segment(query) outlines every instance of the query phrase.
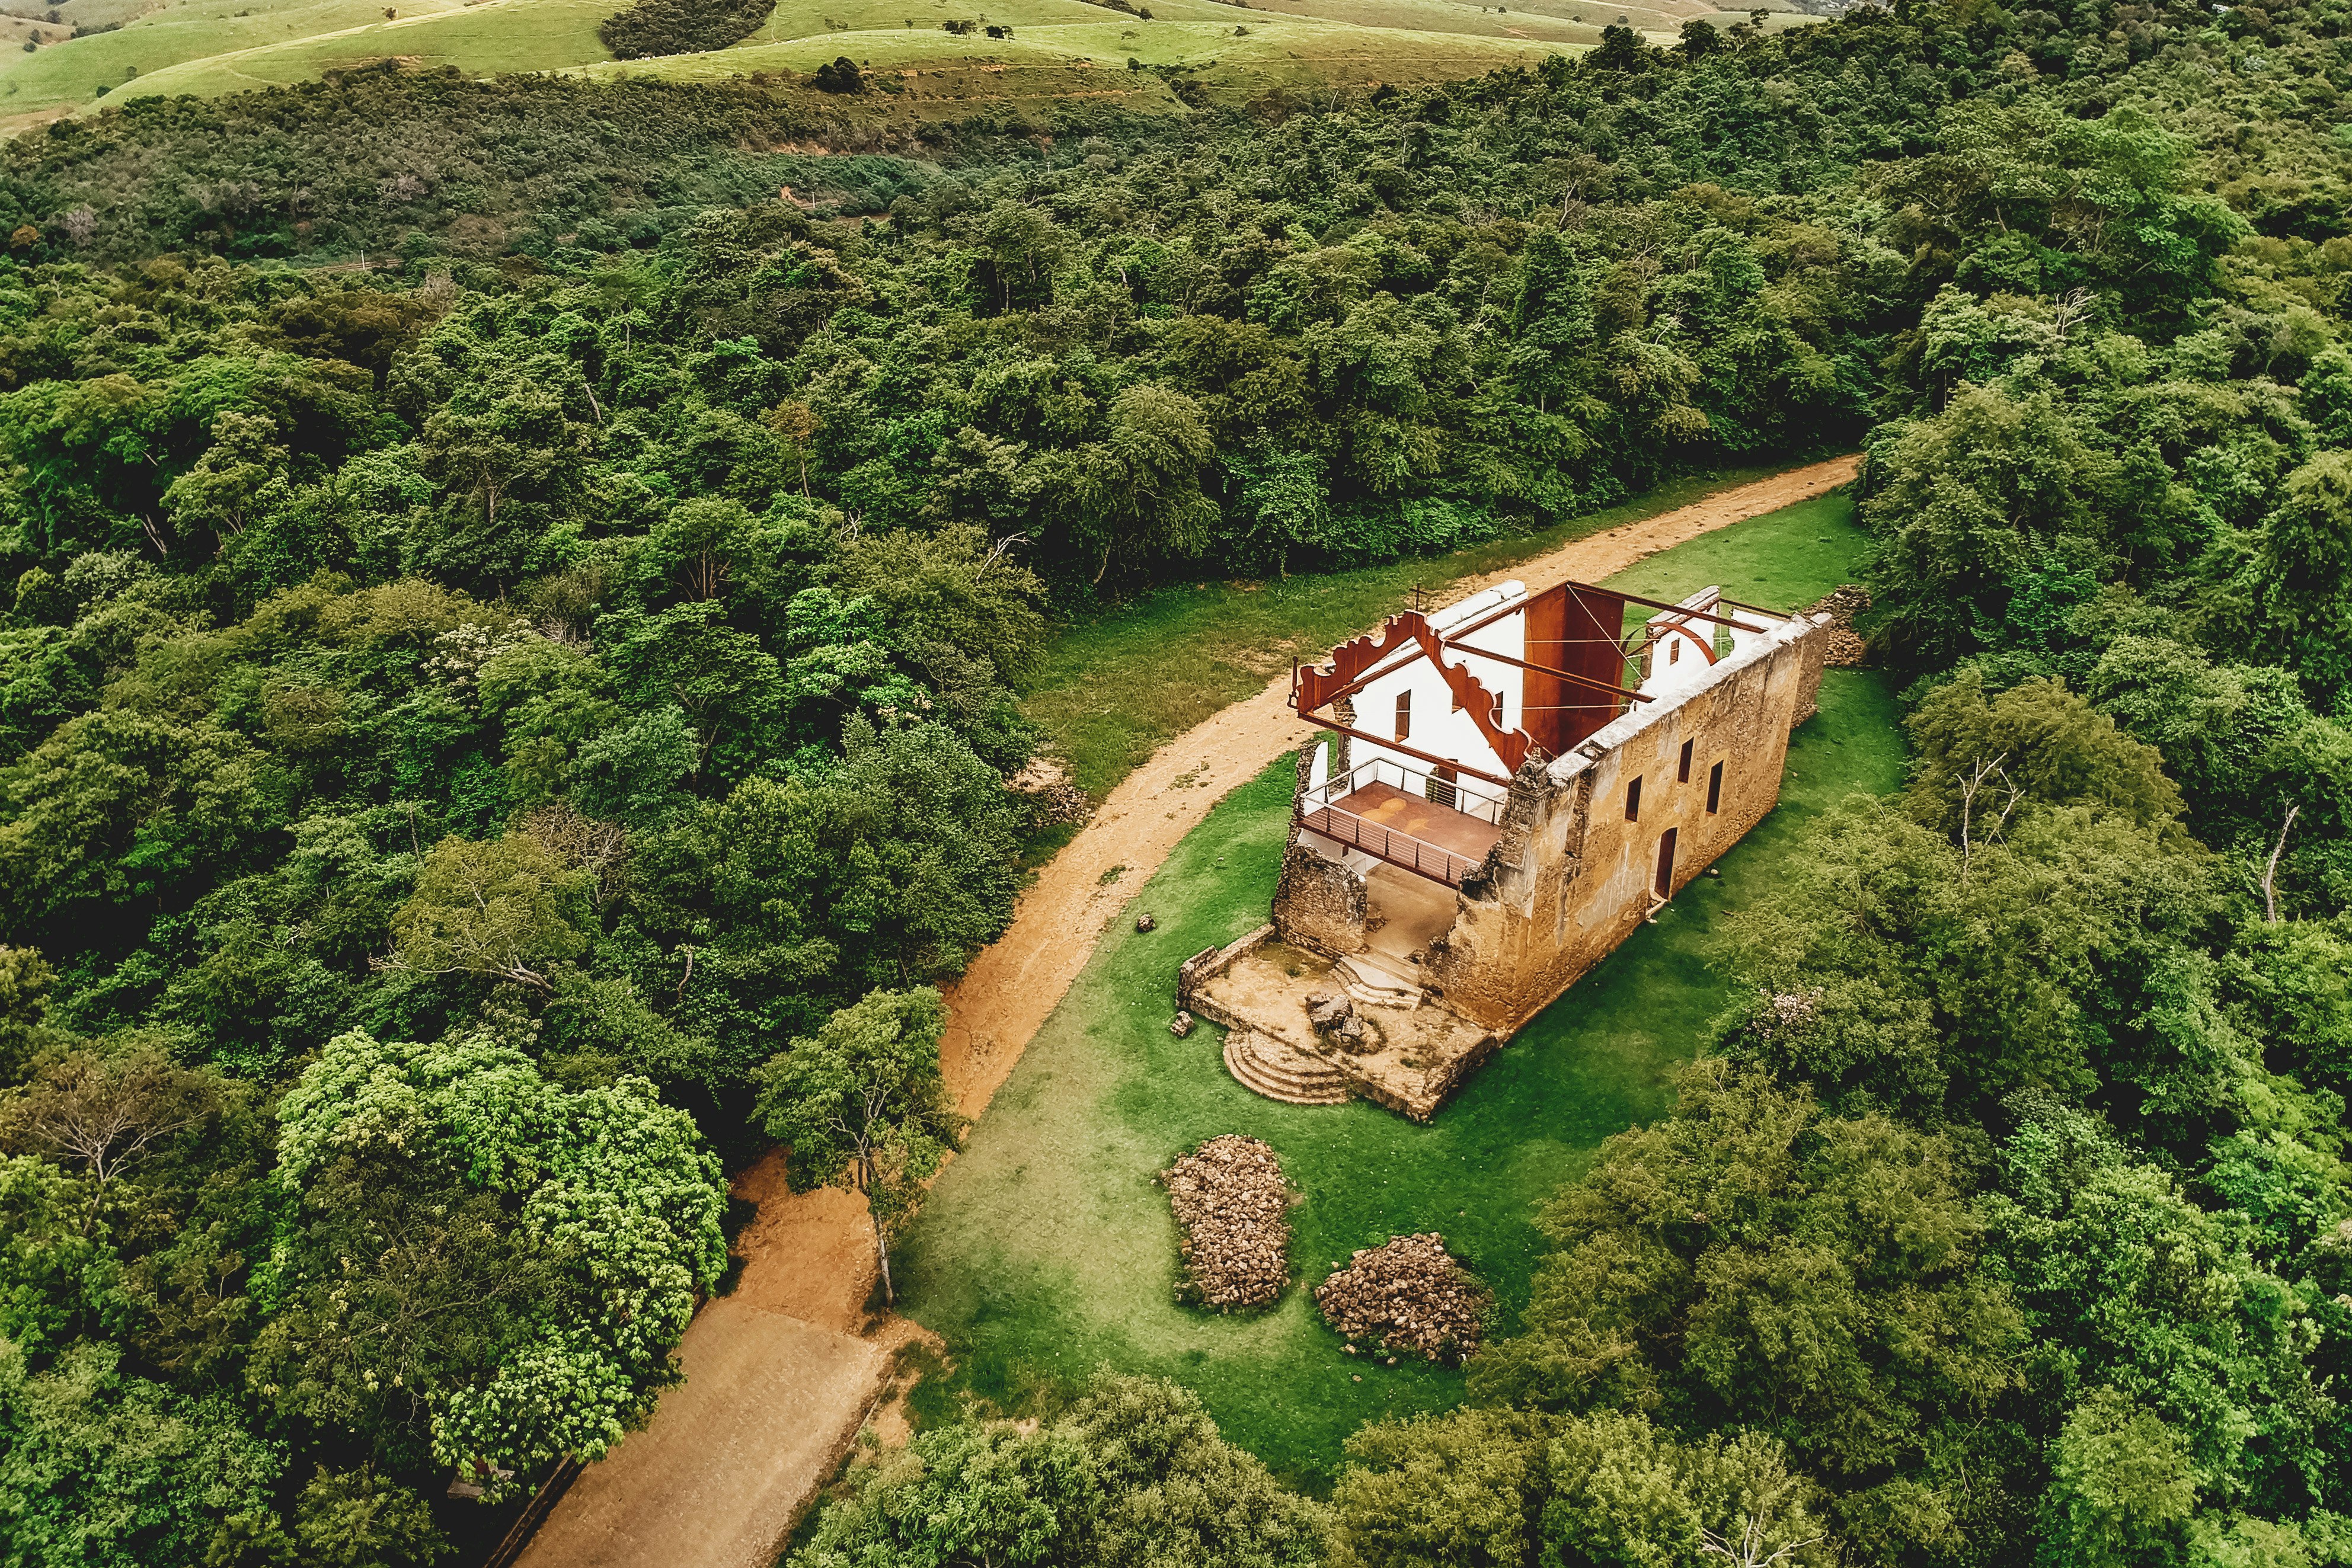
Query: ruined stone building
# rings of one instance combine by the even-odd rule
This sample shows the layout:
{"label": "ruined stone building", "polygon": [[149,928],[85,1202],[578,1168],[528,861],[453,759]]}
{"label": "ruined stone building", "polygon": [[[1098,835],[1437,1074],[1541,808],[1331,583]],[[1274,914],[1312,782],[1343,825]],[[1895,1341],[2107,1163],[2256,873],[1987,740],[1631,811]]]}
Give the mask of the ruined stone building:
{"label": "ruined stone building", "polygon": [[1776,804],[1790,729],[1814,710],[1829,618],[1777,613],[1728,601],[1710,586],[1673,605],[1572,582],[1533,594],[1512,581],[1436,612],[1408,610],[1293,677],[1293,706],[1324,732],[1301,751],[1293,825],[1268,926],[1188,963],[1180,988],[1184,1005],[1229,1027],[1225,1058],[1236,1075],[1262,1092],[1307,1103],[1364,1095],[1426,1117],[1485,1056],[1588,971]]}

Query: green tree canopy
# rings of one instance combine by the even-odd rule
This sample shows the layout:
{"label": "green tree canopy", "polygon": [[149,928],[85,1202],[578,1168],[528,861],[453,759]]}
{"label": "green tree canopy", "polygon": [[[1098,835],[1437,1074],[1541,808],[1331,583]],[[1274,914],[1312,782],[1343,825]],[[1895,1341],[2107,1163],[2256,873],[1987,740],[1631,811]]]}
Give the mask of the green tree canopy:
{"label": "green tree canopy", "polygon": [[[1491,1348],[1471,1366],[1471,1391],[1482,1400],[1559,1412],[1646,1411],[1676,1427],[1752,1429],[1833,1490],[1846,1527],[1881,1535],[1886,1551],[1942,1549],[1962,1533],[1974,1505],[1956,1480],[1940,1478],[1944,1456],[1969,1448],[1973,1426],[2016,1383],[2024,1322],[2009,1289],[1983,1262],[1984,1226],[1968,1202],[1961,1165],[1951,1144],[1878,1113],[1827,1117],[1804,1090],[1780,1088],[1760,1072],[1707,1060],[1683,1071],[1676,1113],[1656,1125],[1612,1137],[1592,1173],[1563,1190],[1543,1222],[1556,1249],[1540,1264],[1521,1333]],[[1776,1479],[1778,1503],[1751,1505],[1794,1532],[1803,1486]],[[1655,1485],[1701,1486],[1679,1458],[1660,1458]],[[1768,1445],[1735,1461],[1777,1475]],[[1692,1527],[1718,1516],[1693,1502]],[[1606,1502],[1590,1529],[1609,1534]]]}
{"label": "green tree canopy", "polygon": [[399,1412],[413,1415],[436,1464],[458,1466],[491,1482],[497,1470],[526,1472],[562,1454],[598,1457],[648,1414],[655,1393],[676,1377],[667,1353],[724,1262],[719,1166],[685,1114],[664,1106],[643,1079],[572,1092],[545,1080],[527,1056],[478,1037],[428,1044],[386,1043],[358,1031],[337,1037],[279,1103],[279,1177],[300,1207],[284,1270],[285,1304],[263,1333],[256,1377],[284,1413],[362,1431]]}
{"label": "green tree canopy", "polygon": [[963,1421],[920,1435],[903,1453],[863,1456],[854,1461],[847,1495],[827,1505],[810,1541],[788,1560],[796,1568],[927,1568],[930,1564],[990,1563],[1011,1568],[1305,1568],[1323,1561],[1324,1517],[1319,1506],[1276,1485],[1255,1458],[1223,1439],[1192,1392],[1161,1380],[1102,1375],[1063,1416],[1025,1434],[1009,1422]]}
{"label": "green tree canopy", "polygon": [[426,859],[415,893],[392,918],[395,963],[419,976],[466,975],[551,990],[553,966],[582,955],[587,945],[576,924],[585,892],[582,877],[567,873],[540,840],[517,832],[487,843],[453,837],[442,841]]}

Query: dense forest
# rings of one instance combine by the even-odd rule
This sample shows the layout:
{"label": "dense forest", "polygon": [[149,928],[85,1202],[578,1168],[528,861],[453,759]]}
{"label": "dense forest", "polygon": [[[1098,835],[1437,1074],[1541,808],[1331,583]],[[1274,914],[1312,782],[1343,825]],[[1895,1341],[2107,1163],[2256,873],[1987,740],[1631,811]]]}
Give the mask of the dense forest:
{"label": "dense forest", "polygon": [[[1876,658],[1904,681],[1917,766],[1901,798],[1848,805],[1815,829],[1807,883],[1731,955],[1744,988],[1664,1122],[1622,1134],[1556,1202],[1533,1305],[1470,1369],[1471,1404],[1448,1417],[1367,1427],[1331,1500],[1284,1493],[1177,1389],[1106,1382],[1034,1430],[956,1423],[854,1476],[804,1551],[817,1563],[1454,1563],[2352,1564],[2352,1176],[2341,1159],[2352,1055],[2352,6],[1899,3],[1768,38],[1694,25],[1670,51],[1620,30],[1578,64],[1145,123],[1083,112],[862,142],[778,88],[468,80],[376,71],[223,101],[144,99],[0,151],[0,423],[9,593],[0,655],[0,1558],[26,1564],[433,1563],[452,1551],[451,1475],[498,1501],[567,1452],[593,1459],[647,1412],[696,1298],[726,1283],[723,1161],[758,1146],[787,1059],[921,999],[1003,926],[1044,806],[1005,787],[1038,746],[1018,706],[1055,619],[1164,581],[1381,561],[1545,526],[1691,469],[1862,444]],[[846,157],[746,152],[836,133]]]}

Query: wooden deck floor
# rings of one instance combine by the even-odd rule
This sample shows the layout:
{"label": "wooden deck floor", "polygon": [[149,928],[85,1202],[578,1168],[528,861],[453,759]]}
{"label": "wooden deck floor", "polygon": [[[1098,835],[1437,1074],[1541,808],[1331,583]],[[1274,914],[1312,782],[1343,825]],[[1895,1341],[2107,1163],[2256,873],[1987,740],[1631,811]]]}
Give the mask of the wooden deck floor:
{"label": "wooden deck floor", "polygon": [[1499,837],[1499,829],[1479,819],[1402,791],[1383,783],[1372,783],[1334,802],[1336,807],[1395,832],[1407,834],[1475,861],[1483,859]]}
{"label": "wooden deck floor", "polygon": [[1359,789],[1305,818],[1307,826],[1404,868],[1455,886],[1485,858],[1499,836],[1499,829],[1476,818],[1377,782]]}

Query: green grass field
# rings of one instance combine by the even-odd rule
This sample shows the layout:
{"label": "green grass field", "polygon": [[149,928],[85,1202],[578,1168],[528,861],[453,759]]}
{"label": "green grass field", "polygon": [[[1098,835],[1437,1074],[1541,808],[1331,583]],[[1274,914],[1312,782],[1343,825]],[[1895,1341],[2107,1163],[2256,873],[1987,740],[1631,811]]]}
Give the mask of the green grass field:
{"label": "green grass field", "polygon": [[[623,64],[612,61],[595,29],[620,0],[194,0],[173,1],[127,20],[120,28],[0,58],[0,115],[16,117],[150,94],[214,95],[308,79],[390,57],[420,68],[452,66],[471,75],[581,69],[594,77],[620,71],[685,80],[761,73],[805,73],[842,54],[886,72],[924,71],[934,78],[905,78],[899,94],[822,101],[831,110],[873,118],[919,114],[1003,85],[983,80],[1008,67],[1056,67],[1033,97],[1126,93],[1158,86],[1081,74],[1098,68],[1122,73],[1130,56],[1148,65],[1213,65],[1227,95],[1281,80],[1429,80],[1468,75],[1597,40],[1597,27],[1548,16],[1507,14],[1451,0],[1285,0],[1280,11],[1262,13],[1205,0],[1163,0],[1150,21],[1076,0],[785,0],[760,33],[730,49]],[[950,37],[938,24],[952,17],[1013,26],[1013,40]],[[1656,0],[1676,11],[1643,14],[1669,33],[1700,0]]]}
{"label": "green grass field", "polygon": [[[1670,1068],[1691,1054],[1729,995],[1711,959],[1725,923],[1780,885],[1803,821],[1853,792],[1895,789],[1903,758],[1893,700],[1877,676],[1833,670],[1824,680],[1821,713],[1795,734],[1780,808],[1664,913],[1528,1028],[1425,1127],[1368,1105],[1293,1108],[1255,1097],[1224,1073],[1215,1029],[1177,1041],[1166,1032],[1175,968],[1182,957],[1264,921],[1287,826],[1293,767],[1286,758],[1224,801],[1138,894],[1160,925],[1145,936],[1119,918],[936,1189],[901,1251],[902,1308],[946,1337],[958,1369],[918,1396],[930,1416],[969,1394],[1016,1410],[1051,1397],[1103,1366],[1169,1375],[1198,1389],[1225,1432],[1297,1482],[1319,1490],[1335,1475],[1344,1437],[1369,1418],[1458,1403],[1460,1374],[1423,1364],[1366,1365],[1319,1323],[1308,1289],[1351,1250],[1407,1231],[1439,1229],[1496,1289],[1506,1326],[1524,1303],[1539,1242],[1532,1219],[1546,1197],[1582,1169],[1603,1137],[1664,1110]],[[1166,1200],[1150,1178],[1181,1150],[1227,1131],[1265,1138],[1305,1198],[1294,1213],[1299,1284],[1265,1314],[1215,1317],[1174,1304],[1175,1236]],[[1718,582],[1755,603],[1810,602],[1850,577],[1861,540],[1845,500],[1835,497],[1754,519],[1652,559],[1618,580],[1636,591]]]}
{"label": "green grass field", "polygon": [[[1632,5],[1549,0],[1512,8],[1458,0],[1255,0],[1245,6],[1208,0],[1160,0],[1150,20],[1076,0],[784,0],[761,31],[730,49],[623,64],[611,60],[595,30],[622,0],[173,0],[147,7],[120,0],[64,0],[58,11],[66,23],[121,24],[116,31],[61,40],[61,28],[18,25],[10,40],[37,35],[42,47],[0,55],[0,123],[21,125],[138,95],[189,93],[208,96],[300,81],[392,57],[417,68],[451,66],[475,76],[525,71],[627,72],[688,80],[763,72],[794,76],[844,54],[885,74],[898,91],[824,101],[830,111],[869,120],[950,116],[975,99],[1122,98],[1142,108],[1181,111],[1157,78],[1126,71],[1127,62],[1198,68],[1202,86],[1219,101],[1244,101],[1274,88],[1448,80],[1590,46],[1619,17],[1664,43],[1689,18],[1716,16],[1711,0],[1650,0]],[[938,24],[951,18],[1012,26],[1012,39],[950,37]],[[1790,12],[1791,0],[1768,0],[1770,10]]]}
{"label": "green grass field", "polygon": [[[1278,580],[1195,584],[1163,590],[1062,631],[1047,651],[1045,674],[1023,706],[1078,784],[1098,799],[1166,741],[1232,702],[1257,691],[1296,654],[1317,657],[1402,604],[1415,581],[1434,590],[1543,554],[1565,543],[1688,504],[1707,493],[1779,472],[1777,465],[1679,479],[1625,504],[1529,534],[1497,540],[1441,557],[1407,559],[1357,570],[1304,575]],[[1768,545],[1742,528],[1718,534],[1706,560],[1720,560],[1725,581],[1747,585],[1731,597],[1778,608],[1814,601],[1828,590],[1804,587],[1845,570],[1863,542],[1843,501],[1827,499],[1791,510],[1820,520],[1813,533],[1776,531]],[[1632,591],[1675,599],[1714,580],[1694,577],[1696,558],[1677,550],[1644,562],[1624,579]],[[1170,647],[1186,651],[1181,662],[1165,657]]]}

